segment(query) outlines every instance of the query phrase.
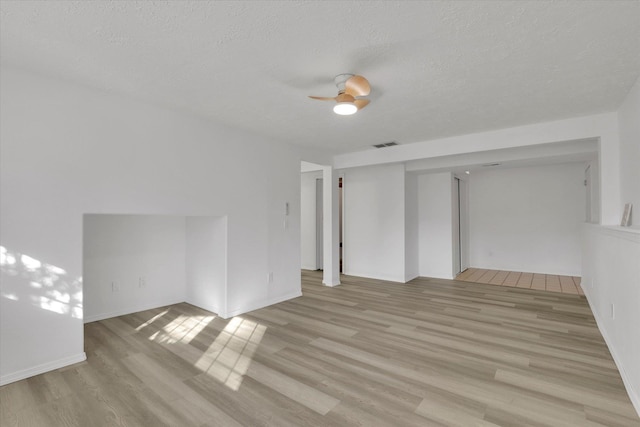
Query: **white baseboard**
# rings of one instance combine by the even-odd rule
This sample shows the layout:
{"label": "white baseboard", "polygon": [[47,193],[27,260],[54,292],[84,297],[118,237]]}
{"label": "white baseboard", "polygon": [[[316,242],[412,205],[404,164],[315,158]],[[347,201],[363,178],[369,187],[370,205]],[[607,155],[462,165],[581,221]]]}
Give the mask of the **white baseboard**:
{"label": "white baseboard", "polygon": [[401,283],[405,283],[405,278],[401,277],[382,275],[377,276],[366,273],[361,273],[349,271],[341,273],[348,276],[352,276],[373,279],[387,281]]}
{"label": "white baseboard", "polygon": [[225,315],[221,314],[219,315],[225,319],[227,318],[239,315],[262,308],[285,301],[302,296],[301,290],[295,292],[272,298],[254,302],[247,304],[229,311]]}
{"label": "white baseboard", "polygon": [[322,284],[325,286],[330,287],[335,287],[341,285],[341,282],[338,280],[333,281],[329,282],[327,282],[324,280],[322,280]]}
{"label": "white baseboard", "polygon": [[413,275],[406,276],[404,282],[405,283],[407,283],[416,278],[420,277],[419,274],[414,274],[416,275],[411,274]]}
{"label": "white baseboard", "polygon": [[0,376],[0,386],[21,380],[50,371],[68,366],[77,363],[82,362],[86,360],[86,355],[84,351],[82,353],[39,365],[12,373]]}
{"label": "white baseboard", "polygon": [[634,388],[630,379],[625,370],[617,353],[615,347],[611,346],[611,341],[607,334],[606,329],[602,327],[603,323],[596,310],[594,310],[589,298],[589,291],[588,287],[582,288],[588,303],[596,321],[598,328],[602,335],[616,365],[620,374],[632,404],[640,417],[640,396]]}
{"label": "white baseboard", "polygon": [[447,275],[443,275],[425,274],[421,273],[416,277],[419,277],[429,279],[437,279],[450,280],[454,280],[455,278],[456,277],[451,274]]}
{"label": "white baseboard", "polygon": [[196,307],[206,310],[223,318],[226,318],[220,314],[224,311],[219,308],[219,307],[211,305],[198,303],[192,301],[187,299],[185,302]]}
{"label": "white baseboard", "polygon": [[115,311],[88,316],[84,318],[84,323],[92,322],[115,317],[152,309],[165,306],[177,304],[185,302],[216,314],[225,319],[231,317],[291,299],[302,296],[301,290],[295,292],[272,298],[250,303],[225,313],[219,307],[197,304],[189,300],[179,299],[168,301],[163,301],[130,307]]}
{"label": "white baseboard", "polygon": [[172,300],[160,301],[151,303],[147,303],[129,307],[110,312],[102,313],[84,317],[84,323],[88,323],[101,320],[125,315],[138,312],[152,309],[165,306],[172,305],[184,302],[184,298],[180,298]]}

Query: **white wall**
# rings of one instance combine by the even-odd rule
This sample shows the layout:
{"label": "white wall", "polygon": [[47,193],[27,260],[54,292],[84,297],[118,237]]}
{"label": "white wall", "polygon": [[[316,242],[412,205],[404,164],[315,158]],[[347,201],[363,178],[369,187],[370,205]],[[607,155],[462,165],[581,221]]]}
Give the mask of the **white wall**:
{"label": "white wall", "polygon": [[185,301],[215,313],[226,313],[227,271],[227,217],[186,217],[184,238],[185,244],[185,252],[183,256],[185,260],[186,292]]}
{"label": "white wall", "polygon": [[[268,162],[263,166],[269,169],[267,185],[265,189],[267,198],[266,223],[262,230],[266,231],[266,252],[264,247],[259,250],[261,258],[266,258],[266,270],[248,273],[247,281],[236,281],[237,271],[252,268],[248,262],[248,254],[240,252],[229,256],[227,295],[227,318],[303,295],[301,291],[300,210],[300,159],[296,152],[269,147],[273,143],[266,143],[264,149],[269,154],[262,160]],[[253,235],[247,234],[247,230],[231,232],[229,227],[228,241],[229,247],[237,243],[233,241],[240,237],[247,238],[244,243],[254,239]],[[258,216],[265,213],[257,212]]]}
{"label": "white wall", "polygon": [[452,173],[436,173],[419,175],[418,180],[419,208],[419,276],[449,279],[453,278],[453,246],[452,183]]}
{"label": "white wall", "polygon": [[316,225],[316,185],[317,179],[322,179],[322,171],[309,172],[301,173],[301,197],[300,201],[301,241],[301,268],[311,270],[315,270],[317,267]]}
{"label": "white wall", "polygon": [[[83,359],[82,276],[82,216],[86,213],[179,215],[184,216],[228,216],[227,315],[232,315],[300,295],[300,154],[296,149],[258,136],[230,129],[184,114],[113,95],[3,67],[0,73],[1,155],[0,164],[0,238],[6,253],[27,255],[26,263],[10,264],[6,257],[2,270],[0,382],[8,382]],[[63,295],[57,311],[48,310],[42,294],[45,287],[51,295]],[[56,273],[56,279],[41,280],[45,268]],[[284,202],[290,202],[290,217],[284,218]],[[273,283],[267,283],[268,272],[273,272]]]}
{"label": "white wall", "polygon": [[640,205],[640,82],[637,81],[619,110],[621,201],[619,208],[620,215],[624,202],[633,202],[635,211],[634,224],[631,228],[584,225],[582,235],[582,284],[592,310],[613,357],[618,367],[636,411],[640,414],[640,337],[636,326],[640,324],[640,242],[640,215],[638,214]]}
{"label": "white wall", "polygon": [[585,164],[581,163],[498,169],[472,173],[469,178],[469,217],[470,267],[580,276],[581,270],[580,245],[580,225],[585,219],[585,199],[584,174]]}
{"label": "white wall", "polygon": [[185,218],[180,216],[146,215],[102,215],[88,214],[84,216],[83,241],[83,305],[85,322],[98,320],[185,301]]}
{"label": "white wall", "polygon": [[419,212],[418,189],[418,175],[406,173],[405,176],[405,276],[404,281],[407,282],[419,276]]}
{"label": "white wall", "polygon": [[640,270],[640,231],[624,229],[620,227],[608,227],[586,224],[583,228],[582,254],[583,258],[582,286],[598,324],[623,379],[630,397],[638,413],[640,414],[640,342],[640,334],[637,329],[640,322]]}
{"label": "white wall", "polygon": [[345,253],[343,269],[344,274],[401,282],[405,281],[405,200],[405,176],[404,165],[394,164],[374,167],[360,168],[346,171],[344,175],[344,249]]}
{"label": "white wall", "polygon": [[621,208],[626,203],[633,203],[635,213],[633,216],[633,228],[640,228],[640,78],[639,78],[628,95],[621,107],[618,113],[620,133],[620,171],[621,193]]}

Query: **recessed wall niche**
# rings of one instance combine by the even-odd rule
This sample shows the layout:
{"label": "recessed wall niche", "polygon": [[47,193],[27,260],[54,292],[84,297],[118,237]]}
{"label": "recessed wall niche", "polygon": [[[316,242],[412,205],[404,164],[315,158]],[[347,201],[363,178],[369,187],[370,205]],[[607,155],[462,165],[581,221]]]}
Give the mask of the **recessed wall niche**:
{"label": "recessed wall niche", "polygon": [[83,288],[84,322],[89,322],[180,302],[187,302],[217,313],[223,313],[226,287],[227,243],[227,216],[145,215],[113,214],[84,214],[83,219]]}

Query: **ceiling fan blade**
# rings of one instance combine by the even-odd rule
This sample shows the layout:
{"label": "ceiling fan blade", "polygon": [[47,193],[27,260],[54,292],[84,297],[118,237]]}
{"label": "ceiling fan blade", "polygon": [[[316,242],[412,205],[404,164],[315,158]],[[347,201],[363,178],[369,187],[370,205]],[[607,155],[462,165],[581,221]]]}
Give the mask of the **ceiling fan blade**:
{"label": "ceiling fan blade", "polygon": [[335,101],[337,97],[324,97],[312,96],[308,96],[309,98],[317,100],[328,101]]}
{"label": "ceiling fan blade", "polygon": [[353,96],[367,96],[370,92],[370,85],[366,78],[362,76],[358,75],[354,75],[348,79],[345,83],[345,92]]}
{"label": "ceiling fan blade", "polygon": [[337,103],[346,102],[350,102],[350,103],[354,102],[355,98],[351,95],[346,93],[340,93],[335,99]]}
{"label": "ceiling fan blade", "polygon": [[359,110],[360,110],[365,107],[370,103],[370,100],[366,99],[356,99],[354,102],[354,103],[358,109]]}

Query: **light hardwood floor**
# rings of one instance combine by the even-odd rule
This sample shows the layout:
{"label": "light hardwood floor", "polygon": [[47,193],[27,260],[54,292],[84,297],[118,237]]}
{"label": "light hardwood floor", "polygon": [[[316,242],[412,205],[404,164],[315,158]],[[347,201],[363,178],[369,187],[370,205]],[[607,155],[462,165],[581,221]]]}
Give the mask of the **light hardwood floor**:
{"label": "light hardwood floor", "polygon": [[580,285],[581,281],[581,277],[521,272],[496,270],[475,268],[468,268],[457,276],[456,280],[469,282],[491,284],[503,286],[526,288],[571,294],[584,295],[583,291]]}
{"label": "light hardwood floor", "polygon": [[403,284],[343,276],[343,285],[335,288],[321,287],[319,272],[303,272],[303,297],[226,320],[185,303],[87,324],[85,328],[87,362],[0,387],[0,425],[7,426],[349,426],[640,426],[640,421],[629,400],[621,380],[584,297],[490,285],[422,278]]}

